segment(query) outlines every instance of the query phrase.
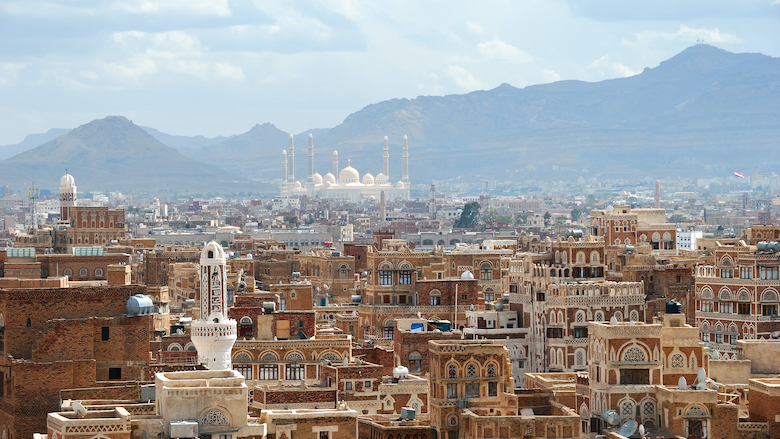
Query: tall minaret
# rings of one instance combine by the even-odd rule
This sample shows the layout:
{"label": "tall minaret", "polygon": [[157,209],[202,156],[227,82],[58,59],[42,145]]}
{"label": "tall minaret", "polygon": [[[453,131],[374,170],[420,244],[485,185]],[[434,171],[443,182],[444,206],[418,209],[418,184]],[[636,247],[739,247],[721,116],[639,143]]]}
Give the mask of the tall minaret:
{"label": "tall minaret", "polygon": [[288,183],[295,183],[294,169],[295,165],[295,160],[294,143],[293,134],[290,134],[289,138],[288,153],[289,162],[288,175]]}
{"label": "tall minaret", "polygon": [[390,182],[389,169],[389,154],[388,137],[384,135],[383,156],[383,168],[382,172],[385,176]]}
{"label": "tall minaret", "polygon": [[308,137],[308,172],[306,186],[308,195],[314,195],[314,182],[313,178],[314,170],[314,156],[313,137],[311,132]]}
{"label": "tall minaret", "polygon": [[66,169],[66,174],[61,178],[60,187],[60,222],[63,224],[70,223],[70,217],[72,212],[72,208],[76,206],[77,202],[77,190],[73,176],[69,174]]}
{"label": "tall minaret", "polygon": [[339,171],[338,167],[339,165],[338,154],[337,150],[334,150],[333,155],[333,174],[336,182],[338,183],[339,181]]}
{"label": "tall minaret", "polygon": [[287,183],[288,167],[287,154],[286,150],[283,150],[282,155],[282,176],[281,191],[281,195],[284,196],[288,195],[288,187]]}
{"label": "tall minaret", "polygon": [[383,189],[380,194],[380,222],[385,222],[386,220],[386,203],[385,192]]}
{"label": "tall minaret", "polygon": [[403,140],[403,144],[402,167],[402,181],[407,188],[409,183],[408,168],[408,139],[407,135],[404,135]]}
{"label": "tall minaret", "polygon": [[231,370],[231,354],[232,348],[237,338],[237,326],[236,321],[227,317],[226,262],[225,254],[220,244],[213,240],[204,246],[200,259],[200,274],[201,278],[200,299],[200,319],[191,323],[191,339],[198,353],[199,362],[206,365],[209,370]]}
{"label": "tall minaret", "polygon": [[661,206],[660,201],[660,180],[656,180],[655,184],[654,207],[659,210]]}

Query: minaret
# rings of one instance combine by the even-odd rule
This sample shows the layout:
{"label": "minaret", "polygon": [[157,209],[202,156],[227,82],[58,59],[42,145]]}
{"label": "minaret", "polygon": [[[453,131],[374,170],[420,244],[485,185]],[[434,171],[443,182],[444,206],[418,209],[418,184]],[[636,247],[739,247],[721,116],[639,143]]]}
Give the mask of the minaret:
{"label": "minaret", "polygon": [[282,176],[281,191],[281,195],[284,196],[288,195],[287,179],[288,171],[288,165],[287,154],[286,150],[283,150],[282,155]]}
{"label": "minaret", "polygon": [[383,168],[382,172],[385,176],[390,182],[389,169],[389,154],[388,137],[384,135],[383,156]]}
{"label": "minaret", "polygon": [[313,178],[314,170],[314,156],[313,137],[311,132],[308,137],[308,172],[306,186],[308,195],[314,195],[314,182]]}
{"label": "minaret", "polygon": [[333,173],[336,183],[340,182],[339,181],[339,171],[338,167],[339,165],[338,154],[337,150],[334,150],[333,155]]}
{"label": "minaret", "polygon": [[73,207],[75,207],[77,203],[77,190],[73,176],[69,174],[66,169],[66,174],[61,178],[60,185],[60,221],[62,224],[69,223]]}
{"label": "minaret", "polygon": [[657,210],[661,207],[660,200],[660,180],[656,180],[655,183],[655,187],[654,206]]}
{"label": "minaret", "polygon": [[231,354],[232,348],[237,338],[237,326],[236,321],[227,317],[226,262],[225,254],[220,244],[213,240],[204,246],[200,259],[200,274],[201,278],[200,299],[200,319],[191,323],[191,339],[198,353],[199,362],[206,365],[209,370],[231,370]]}
{"label": "minaret", "polygon": [[407,135],[404,135],[403,140],[403,144],[402,167],[402,181],[404,184],[404,186],[408,188],[409,181],[408,170],[408,139]]}
{"label": "minaret", "polygon": [[295,164],[294,141],[293,136],[291,133],[289,137],[288,154],[289,161],[288,176],[288,183],[295,183],[294,168]]}
{"label": "minaret", "polygon": [[385,192],[383,189],[380,194],[380,222],[385,222],[386,220],[386,205]]}

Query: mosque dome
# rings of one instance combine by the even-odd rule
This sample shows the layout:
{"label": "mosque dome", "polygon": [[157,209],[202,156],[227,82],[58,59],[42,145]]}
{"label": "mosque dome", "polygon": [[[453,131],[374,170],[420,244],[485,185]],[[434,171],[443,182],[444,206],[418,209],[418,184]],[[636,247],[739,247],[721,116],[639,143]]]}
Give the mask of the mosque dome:
{"label": "mosque dome", "polygon": [[374,183],[374,178],[372,174],[368,173],[366,173],[363,178],[361,182],[365,185],[373,185]]}
{"label": "mosque dome", "polygon": [[314,173],[312,177],[314,184],[322,184],[323,182],[323,177],[318,173]]}
{"label": "mosque dome", "polygon": [[329,188],[333,186],[333,183],[331,181],[325,180],[324,186],[327,188]]}
{"label": "mosque dome", "polygon": [[375,178],[375,184],[381,185],[382,184],[387,184],[388,182],[388,178],[383,173],[379,173]]}
{"label": "mosque dome", "polygon": [[302,187],[302,185],[300,181],[296,181],[294,184],[294,188],[297,189],[301,189]]}
{"label": "mosque dome", "polygon": [[359,172],[348,164],[349,165],[340,171],[339,176],[339,183],[357,183],[360,181]]}
{"label": "mosque dome", "polygon": [[75,181],[73,177],[73,176],[68,173],[67,173],[61,178],[60,183],[60,187],[70,187],[75,186]]}
{"label": "mosque dome", "polygon": [[397,181],[396,188],[400,189],[404,189],[404,187],[405,187],[403,182],[401,181],[399,181],[398,183]]}
{"label": "mosque dome", "polygon": [[474,275],[469,271],[467,270],[462,273],[461,278],[463,280],[472,280],[474,279]]}
{"label": "mosque dome", "polygon": [[334,175],[332,173],[328,172],[323,178],[323,182],[330,183],[335,183],[336,180]]}

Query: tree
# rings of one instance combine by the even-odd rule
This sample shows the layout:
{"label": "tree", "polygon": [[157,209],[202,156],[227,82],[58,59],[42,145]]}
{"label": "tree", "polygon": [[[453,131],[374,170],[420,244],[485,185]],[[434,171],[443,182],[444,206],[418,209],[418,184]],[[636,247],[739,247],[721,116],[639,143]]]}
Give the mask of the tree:
{"label": "tree", "polygon": [[572,222],[574,222],[578,221],[581,216],[583,212],[579,209],[577,208],[575,208],[571,210],[571,218]]}
{"label": "tree", "polygon": [[478,202],[468,202],[464,207],[458,220],[452,225],[456,228],[471,228],[475,227],[478,221],[479,217],[479,211],[481,207]]}
{"label": "tree", "polygon": [[681,214],[675,214],[671,216],[670,217],[668,221],[671,223],[679,223],[685,220],[684,216]]}
{"label": "tree", "polygon": [[545,227],[549,227],[551,222],[551,215],[548,210],[543,216],[544,222]]}
{"label": "tree", "polygon": [[293,225],[297,225],[299,220],[297,216],[293,214],[289,214],[284,216],[284,220],[285,222]]}
{"label": "tree", "polygon": [[306,219],[305,222],[305,224],[310,225],[314,223],[315,221],[313,215],[310,213]]}

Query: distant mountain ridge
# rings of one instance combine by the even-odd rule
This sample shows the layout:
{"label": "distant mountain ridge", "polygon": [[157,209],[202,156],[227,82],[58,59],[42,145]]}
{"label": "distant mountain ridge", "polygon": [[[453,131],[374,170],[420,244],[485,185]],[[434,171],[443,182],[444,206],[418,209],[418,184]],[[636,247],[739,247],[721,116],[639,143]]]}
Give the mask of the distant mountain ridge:
{"label": "distant mountain ridge", "polygon": [[[350,160],[361,173],[381,171],[382,139],[387,134],[391,149],[390,179],[400,179],[402,136],[409,135],[410,175],[413,184],[462,176],[467,179],[571,179],[577,176],[635,178],[676,175],[695,176],[727,175],[737,168],[747,172],[779,172],[780,160],[777,155],[780,126],[780,59],[758,54],[735,54],[707,45],[696,45],[635,76],[591,83],[573,80],[518,88],[505,84],[488,91],[477,91],[463,95],[423,96],[413,99],[394,99],[372,104],[352,114],[336,127],[295,134],[297,180],[305,182],[308,132],[314,135],[315,171],[324,174],[332,169],[332,151],[338,149],[341,169]],[[147,131],[171,144],[178,143],[181,152],[204,163],[187,162],[190,169],[204,169],[193,186],[234,179],[265,180],[281,178],[281,151],[287,147],[289,135],[269,123],[257,124],[245,133],[225,138],[170,136],[148,127]],[[44,156],[61,164],[68,163],[68,156],[79,152],[80,162],[88,162],[98,148],[82,149],[74,137],[29,155],[25,153],[0,163],[0,171],[5,164],[31,165]],[[136,152],[128,154],[154,156],[149,149],[138,148],[157,140],[134,134],[132,142],[106,131],[92,139],[107,148],[116,142]],[[183,161],[182,157],[162,156],[153,159]],[[175,172],[175,166],[160,166],[159,172]],[[131,163],[126,159],[114,162],[118,169]],[[183,174],[172,179],[187,187]],[[9,180],[9,175],[0,175],[0,184]]]}

